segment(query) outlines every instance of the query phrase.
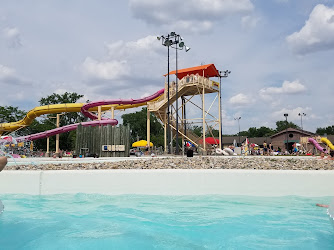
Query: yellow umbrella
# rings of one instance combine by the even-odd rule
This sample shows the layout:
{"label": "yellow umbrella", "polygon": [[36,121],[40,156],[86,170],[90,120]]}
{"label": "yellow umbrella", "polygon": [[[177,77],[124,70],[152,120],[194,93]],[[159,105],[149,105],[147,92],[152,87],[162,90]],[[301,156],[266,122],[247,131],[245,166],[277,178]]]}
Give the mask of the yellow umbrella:
{"label": "yellow umbrella", "polygon": [[[132,145],[132,147],[146,147],[147,145],[147,141],[145,140],[139,140],[141,141],[134,142]],[[153,143],[151,141],[150,143],[150,147],[153,147]]]}

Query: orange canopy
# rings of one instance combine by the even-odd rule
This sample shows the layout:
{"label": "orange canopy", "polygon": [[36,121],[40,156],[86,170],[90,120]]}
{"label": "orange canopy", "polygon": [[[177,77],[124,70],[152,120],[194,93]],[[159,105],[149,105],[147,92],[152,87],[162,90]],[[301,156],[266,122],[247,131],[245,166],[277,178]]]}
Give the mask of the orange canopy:
{"label": "orange canopy", "polygon": [[[204,65],[188,68],[178,70],[178,78],[181,79],[185,76],[187,75],[196,74],[198,73],[201,76],[208,77],[217,77],[219,76],[219,72],[216,68],[214,64],[206,64],[208,65]],[[176,71],[172,71],[169,73],[171,75],[176,74]],[[168,74],[166,74],[163,76],[167,76]]]}

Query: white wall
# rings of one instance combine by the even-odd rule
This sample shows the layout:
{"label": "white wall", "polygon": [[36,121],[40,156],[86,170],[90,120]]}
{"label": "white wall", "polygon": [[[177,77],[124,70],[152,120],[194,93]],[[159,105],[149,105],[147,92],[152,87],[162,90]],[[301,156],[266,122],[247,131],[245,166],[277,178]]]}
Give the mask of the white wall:
{"label": "white wall", "polygon": [[321,196],[334,196],[334,171],[327,171],[259,170],[205,170],[201,169],[181,170],[132,170],[68,170],[46,171],[11,171],[9,170],[0,172],[0,194],[20,193],[37,195],[42,194],[77,193],[126,194],[176,195],[195,195],[212,194],[235,195],[268,196],[283,196],[287,195],[310,196],[318,197]]}

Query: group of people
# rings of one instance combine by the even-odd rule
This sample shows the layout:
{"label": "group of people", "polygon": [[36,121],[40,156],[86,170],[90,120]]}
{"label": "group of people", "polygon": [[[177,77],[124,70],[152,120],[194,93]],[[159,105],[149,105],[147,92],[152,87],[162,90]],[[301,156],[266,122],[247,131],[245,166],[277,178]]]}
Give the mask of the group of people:
{"label": "group of people", "polygon": [[321,152],[320,156],[317,158],[320,159],[334,160],[334,150],[330,150],[329,155],[328,153],[327,157],[325,152]]}
{"label": "group of people", "polygon": [[274,148],[272,144],[271,143],[267,144],[265,140],[263,143],[263,155],[271,155],[274,150]]}

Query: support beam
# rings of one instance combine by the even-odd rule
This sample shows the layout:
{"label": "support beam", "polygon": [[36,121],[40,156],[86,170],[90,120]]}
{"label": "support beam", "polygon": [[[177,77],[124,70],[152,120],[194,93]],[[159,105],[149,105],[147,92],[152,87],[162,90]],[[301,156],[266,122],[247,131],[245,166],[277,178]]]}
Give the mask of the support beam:
{"label": "support beam", "polygon": [[205,127],[206,125],[205,118],[206,114],[205,109],[205,88],[203,84],[202,95],[202,111],[203,121],[202,126],[203,126],[202,130],[203,134],[203,151],[204,155],[206,151],[205,135],[206,131]]}
{"label": "support beam", "polygon": [[150,147],[150,112],[148,108],[147,110],[147,146],[149,150]]}
{"label": "support beam", "polygon": [[47,149],[45,157],[49,157],[50,156],[49,147],[50,140],[49,139],[51,138],[47,137]]}
{"label": "support beam", "polygon": [[[59,134],[57,134],[56,137],[56,155],[59,156]],[[60,122],[60,114],[57,114],[56,127],[59,128]]]}
{"label": "support beam", "polygon": [[98,120],[101,120],[102,114],[102,107],[100,106],[98,106]]}
{"label": "support beam", "polygon": [[[222,126],[221,115],[222,117],[221,110],[221,86],[220,86],[218,94],[219,96],[219,106],[218,104],[219,108],[218,106],[219,114],[219,148],[222,149]],[[220,83],[221,85],[221,80]]]}
{"label": "support beam", "polygon": [[[197,147],[198,147],[198,144],[190,138],[182,133],[183,132],[178,132],[193,144]],[[177,129],[175,127],[171,125],[171,129],[172,127],[175,131]]]}
{"label": "support beam", "polygon": [[[185,111],[185,107],[184,105],[185,101],[183,96],[181,97],[182,103],[181,107],[182,109],[182,115],[181,122],[181,126],[184,130],[183,129],[184,133],[185,134],[186,134],[185,125],[185,119],[184,121],[185,117],[184,118]],[[185,141],[183,135],[182,138],[182,151],[184,157],[185,151]]]}
{"label": "support beam", "polygon": [[111,108],[111,119],[115,119],[114,117],[115,113],[114,115],[115,108],[113,105]]}
{"label": "support beam", "polygon": [[168,152],[167,143],[167,110],[166,110],[163,121],[164,121],[164,151],[167,155]]}

